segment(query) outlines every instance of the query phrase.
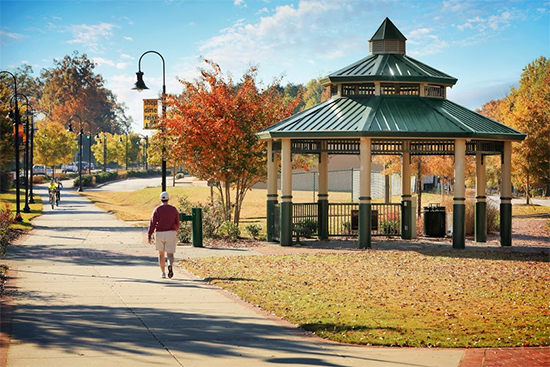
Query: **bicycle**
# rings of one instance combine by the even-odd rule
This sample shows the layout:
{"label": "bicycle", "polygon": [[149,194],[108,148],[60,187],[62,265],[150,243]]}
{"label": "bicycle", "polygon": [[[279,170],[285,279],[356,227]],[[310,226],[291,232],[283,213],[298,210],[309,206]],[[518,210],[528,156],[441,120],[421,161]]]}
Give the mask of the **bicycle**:
{"label": "bicycle", "polygon": [[50,190],[49,193],[49,203],[51,204],[51,208],[54,209],[56,204],[58,205],[59,202],[57,196],[56,191],[58,190]]}

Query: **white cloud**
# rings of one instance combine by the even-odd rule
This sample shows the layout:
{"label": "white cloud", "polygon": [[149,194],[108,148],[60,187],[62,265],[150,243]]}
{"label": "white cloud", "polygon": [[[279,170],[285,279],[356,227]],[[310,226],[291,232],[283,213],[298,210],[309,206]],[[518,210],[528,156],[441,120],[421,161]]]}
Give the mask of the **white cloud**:
{"label": "white cloud", "polygon": [[507,29],[511,27],[515,21],[524,19],[525,15],[520,9],[513,9],[511,10],[504,10],[496,14],[481,16],[478,15],[473,17],[468,18],[460,24],[456,25],[456,28],[464,33],[467,37],[463,39],[460,43],[464,45],[468,45],[486,41],[497,36]]}
{"label": "white cloud", "polygon": [[122,70],[126,69],[129,65],[129,63],[127,62],[119,61],[115,61],[107,59],[100,57],[93,57],[92,59],[94,63],[96,63],[98,67],[109,67],[113,68],[113,67],[117,69]]}
{"label": "white cloud", "polygon": [[[345,23],[354,15],[348,0],[302,0],[296,5],[283,5],[275,7],[270,14],[262,17],[256,22],[247,22],[241,19],[237,21],[231,26],[220,31],[219,35],[206,40],[199,48],[201,55],[220,64],[224,70],[243,71],[250,66],[261,61],[272,64],[277,64],[282,72],[286,67],[295,67],[286,55],[292,54],[294,60],[302,56],[309,58],[332,58],[341,56],[349,48],[349,44],[355,40],[354,36],[344,39],[338,37],[326,36],[336,27],[344,27]],[[364,49],[368,51],[368,47],[365,42]]]}
{"label": "white cloud", "polygon": [[117,27],[113,24],[107,23],[101,23],[96,25],[89,25],[83,24],[79,25],[75,25],[68,27],[69,32],[72,33],[74,38],[68,41],[69,44],[81,44],[83,45],[92,51],[99,52],[104,48],[103,44],[106,40],[111,38],[113,29]]}
{"label": "white cloud", "polygon": [[411,31],[406,35],[407,41],[407,54],[415,57],[436,54],[442,52],[449,47],[448,42],[440,39],[437,35],[433,34],[431,28],[420,28]]}
{"label": "white cloud", "polygon": [[92,59],[94,63],[101,67],[107,66],[114,67],[116,63],[111,60],[99,57],[93,57]]}
{"label": "white cloud", "polygon": [[234,0],[234,5],[236,6],[243,7],[247,7],[247,3],[246,5],[245,0]]}
{"label": "white cloud", "polygon": [[123,39],[127,41],[133,41],[133,38],[129,36],[124,36]]}
{"label": "white cloud", "polygon": [[267,7],[265,7],[261,9],[256,12],[257,15],[267,13],[271,12],[270,11]]}
{"label": "white cloud", "polygon": [[5,44],[9,42],[17,42],[27,38],[27,37],[21,34],[5,32],[1,30],[0,31],[0,42],[1,44]]}

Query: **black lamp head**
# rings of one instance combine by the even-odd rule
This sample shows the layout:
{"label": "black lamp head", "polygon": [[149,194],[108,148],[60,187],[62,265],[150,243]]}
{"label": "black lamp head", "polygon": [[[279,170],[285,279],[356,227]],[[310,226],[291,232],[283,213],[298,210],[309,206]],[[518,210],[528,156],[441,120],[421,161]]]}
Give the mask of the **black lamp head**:
{"label": "black lamp head", "polygon": [[144,73],[140,71],[136,72],[137,77],[137,81],[135,84],[134,88],[131,89],[135,90],[140,91],[144,90],[149,89],[145,84],[143,80],[143,77]]}

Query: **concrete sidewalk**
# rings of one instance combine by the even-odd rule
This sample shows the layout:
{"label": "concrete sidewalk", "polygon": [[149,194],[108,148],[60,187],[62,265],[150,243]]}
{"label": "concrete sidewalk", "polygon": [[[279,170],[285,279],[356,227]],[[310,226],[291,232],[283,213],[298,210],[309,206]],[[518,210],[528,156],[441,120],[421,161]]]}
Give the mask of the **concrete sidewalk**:
{"label": "concrete sidewalk", "polygon": [[[61,205],[53,210],[44,207],[44,215],[34,221],[36,229],[17,244],[9,247],[6,261],[10,267],[9,278],[3,299],[3,325],[11,317],[11,338],[4,363],[7,367],[52,367],[179,366],[191,367],[208,366],[321,366],[344,367],[360,366],[379,367],[458,367],[465,350],[453,349],[388,348],[351,346],[325,342],[255,308],[177,268],[173,279],[161,279],[154,250],[146,244],[145,229],[132,227],[101,210],[72,190],[64,190]],[[255,254],[250,250],[178,248],[177,258],[216,254]],[[37,188],[35,192],[47,201],[45,189]]]}

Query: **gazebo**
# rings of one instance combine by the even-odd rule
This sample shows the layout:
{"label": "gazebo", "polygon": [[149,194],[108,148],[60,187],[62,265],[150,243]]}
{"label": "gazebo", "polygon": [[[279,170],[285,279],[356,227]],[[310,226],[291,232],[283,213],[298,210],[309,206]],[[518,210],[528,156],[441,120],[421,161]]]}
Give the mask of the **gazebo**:
{"label": "gazebo", "polygon": [[[511,169],[511,143],[525,139],[524,134],[446,99],[446,89],[456,83],[457,79],[406,55],[406,39],[387,17],[369,41],[370,55],[327,76],[322,82],[330,91],[330,99],[279,122],[258,133],[259,138],[267,141],[267,241],[279,240],[282,246],[292,245],[293,232],[299,220],[306,218],[315,219],[319,239],[326,239],[339,231],[332,222],[342,214],[335,214],[328,197],[328,157],[332,154],[359,154],[360,164],[359,200],[356,209],[351,207],[343,211],[347,220],[338,227],[357,230],[359,248],[371,248],[372,233],[379,230],[379,225],[390,209],[394,216],[396,211],[371,202],[371,159],[373,155],[400,155],[402,160],[402,202],[397,204],[401,238],[412,239],[415,225],[410,183],[411,171],[411,155],[450,155],[454,157],[453,238],[453,249],[465,248],[465,155],[475,155],[476,161],[475,241],[485,242],[487,235],[485,157],[491,155],[501,155],[500,237],[502,246],[512,246]],[[292,202],[292,154],[313,154],[318,156],[318,202],[305,207]],[[281,162],[281,202],[278,201],[278,154]]]}

